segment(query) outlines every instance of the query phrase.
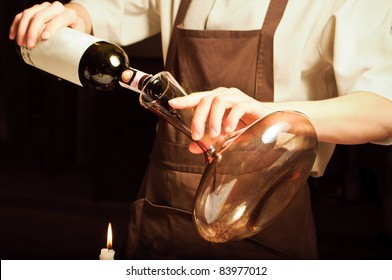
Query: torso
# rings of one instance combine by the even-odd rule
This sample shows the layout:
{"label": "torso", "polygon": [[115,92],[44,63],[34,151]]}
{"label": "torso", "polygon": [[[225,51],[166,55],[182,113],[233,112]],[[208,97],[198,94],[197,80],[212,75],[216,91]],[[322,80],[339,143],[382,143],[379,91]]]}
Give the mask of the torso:
{"label": "torso", "polygon": [[[218,86],[235,87],[260,100],[273,101],[273,35],[280,19],[279,15],[283,14],[286,1],[272,1],[275,5],[267,10],[267,17],[277,19],[265,21],[261,29],[241,31],[184,29],[184,23],[189,1],[183,1],[178,14],[167,58],[166,69],[172,73],[188,92],[213,89]],[[158,127],[156,141],[150,159],[150,164],[143,183],[140,196],[148,201],[142,207],[164,211],[156,205],[164,206],[170,213],[167,217],[170,227],[166,228],[168,224],[152,220],[148,230],[158,225],[170,231],[168,238],[170,240],[179,238],[176,234],[181,227],[197,236],[191,217],[194,196],[202,173],[206,165],[203,156],[196,156],[188,151],[189,139],[169,124],[161,120]],[[314,231],[307,188],[304,188],[283,216],[252,241],[254,245],[249,245],[249,240],[238,243],[215,246],[213,251],[209,243],[197,237],[189,249],[186,245],[182,250],[183,255],[188,249],[188,258],[199,257],[203,254],[213,257],[218,256],[233,246],[244,246],[248,249],[236,256],[258,258],[315,258],[316,254]],[[140,247],[146,246],[142,251],[152,250],[150,246],[164,246],[165,241],[154,242],[154,239],[149,238],[144,241],[137,241]],[[205,247],[210,248],[206,251],[194,251],[196,247]],[[176,216],[188,214],[185,222]],[[288,228],[292,229],[296,228],[301,229],[296,233],[288,232]],[[170,249],[171,254],[178,254],[174,248]],[[143,217],[141,223],[148,223],[147,218]],[[268,13],[274,13],[273,17],[268,17]],[[146,232],[145,237],[154,235]],[[175,225],[169,222],[175,219]],[[140,223],[137,227],[144,227]]]}

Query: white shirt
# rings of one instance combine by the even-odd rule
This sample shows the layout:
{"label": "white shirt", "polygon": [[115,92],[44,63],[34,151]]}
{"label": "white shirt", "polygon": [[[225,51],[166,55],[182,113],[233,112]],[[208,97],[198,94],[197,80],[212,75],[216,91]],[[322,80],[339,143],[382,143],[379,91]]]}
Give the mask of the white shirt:
{"label": "white shirt", "polygon": [[[361,91],[373,92],[392,100],[392,0],[290,0],[274,37],[274,77],[275,101],[310,100],[320,100]],[[180,0],[73,0],[85,7],[90,15],[95,36],[123,45],[130,44],[161,32],[164,58],[165,59],[173,25]],[[193,0],[184,23],[184,28],[193,29],[251,30],[261,28],[269,2],[268,0]],[[313,172],[314,176],[321,176],[332,154],[335,145],[320,143],[319,152]],[[384,144],[392,144],[392,139],[386,139]]]}

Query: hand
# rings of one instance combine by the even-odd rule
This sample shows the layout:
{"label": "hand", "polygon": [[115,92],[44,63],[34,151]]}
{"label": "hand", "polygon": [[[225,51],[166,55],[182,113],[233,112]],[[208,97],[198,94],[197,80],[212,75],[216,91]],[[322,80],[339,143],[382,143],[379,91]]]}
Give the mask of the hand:
{"label": "hand", "polygon": [[57,1],[52,3],[46,2],[39,4],[33,6],[16,15],[10,29],[9,37],[12,41],[16,39],[17,44],[21,46],[26,46],[30,48],[34,47],[37,41],[48,39],[54,32],[63,27],[68,26],[74,28],[78,26],[78,30],[82,29],[84,24],[78,15],[75,10],[67,8],[61,3]]}
{"label": "hand", "polygon": [[187,96],[176,98],[169,101],[169,105],[176,109],[191,108],[196,107],[191,126],[192,138],[197,141],[201,139],[205,132],[205,127],[208,121],[209,131],[209,135],[212,139],[218,136],[222,133],[229,133],[249,125],[260,118],[273,111],[272,109],[268,107],[268,103],[262,103],[250,97],[236,88],[218,88],[211,91],[193,93]]}

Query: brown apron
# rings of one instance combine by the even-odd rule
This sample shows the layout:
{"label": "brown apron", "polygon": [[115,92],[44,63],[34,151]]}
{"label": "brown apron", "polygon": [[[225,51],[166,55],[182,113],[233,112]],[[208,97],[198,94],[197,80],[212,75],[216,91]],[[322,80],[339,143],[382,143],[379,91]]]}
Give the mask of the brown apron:
{"label": "brown apron", "polygon": [[[313,259],[317,257],[315,235],[308,186],[304,188],[286,210],[273,221],[271,225],[252,238],[220,244],[212,244],[202,239],[198,234],[192,220],[193,199],[202,173],[206,165],[203,156],[191,154],[188,150],[189,139],[165,121],[160,120],[154,145],[138,199],[132,206],[132,216],[126,253],[126,258],[135,259],[298,259]],[[262,30],[240,31],[187,30],[180,28],[191,0],[183,0],[178,11],[167,57],[166,70],[170,71],[188,92],[210,90],[220,86],[235,87],[261,101],[273,101],[273,35],[285,9],[288,0],[271,0],[263,25]]]}

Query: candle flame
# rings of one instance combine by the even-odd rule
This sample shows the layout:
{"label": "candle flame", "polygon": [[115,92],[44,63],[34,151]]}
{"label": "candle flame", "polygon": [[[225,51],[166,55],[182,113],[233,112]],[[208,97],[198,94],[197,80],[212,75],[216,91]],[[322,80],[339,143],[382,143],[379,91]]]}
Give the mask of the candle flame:
{"label": "candle flame", "polygon": [[107,239],[107,247],[108,249],[112,249],[112,228],[111,223],[108,224]]}

